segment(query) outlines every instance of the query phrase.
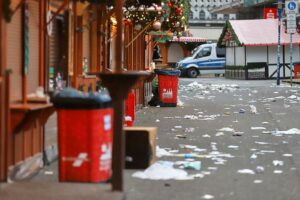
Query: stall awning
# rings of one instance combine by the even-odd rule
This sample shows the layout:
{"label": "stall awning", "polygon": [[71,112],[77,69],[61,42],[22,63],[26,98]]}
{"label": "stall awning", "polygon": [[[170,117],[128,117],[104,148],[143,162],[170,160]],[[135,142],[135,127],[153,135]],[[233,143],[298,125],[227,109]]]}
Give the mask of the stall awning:
{"label": "stall awning", "polygon": [[207,39],[206,38],[196,37],[181,37],[179,38],[177,37],[175,35],[171,41],[172,42],[196,42],[194,43],[201,42],[207,42]]}

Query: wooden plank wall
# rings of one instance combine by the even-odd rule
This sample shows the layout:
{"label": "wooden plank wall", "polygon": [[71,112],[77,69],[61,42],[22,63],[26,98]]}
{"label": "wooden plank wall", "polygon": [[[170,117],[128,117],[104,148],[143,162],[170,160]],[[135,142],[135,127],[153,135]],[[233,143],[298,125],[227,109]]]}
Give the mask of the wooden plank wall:
{"label": "wooden plank wall", "polygon": [[[140,34],[134,41],[133,40],[139,32],[139,31],[134,30],[133,26],[129,24],[125,24],[125,57],[125,62],[124,66],[126,66],[128,71],[134,71],[145,70],[146,65],[145,67],[146,60],[145,62],[146,54],[145,56],[146,45],[145,38],[144,34]],[[144,105],[144,93],[145,89],[144,87],[144,83],[140,82],[141,83],[136,84],[133,90],[135,93],[135,98],[136,106],[140,106]],[[128,46],[127,46],[132,40],[133,42]]]}
{"label": "wooden plank wall", "polygon": [[[10,129],[10,133],[7,136],[7,166],[14,165],[37,153],[41,152],[43,148],[43,126],[38,118],[28,130],[23,130],[17,133],[12,133]],[[22,88],[21,74],[22,64],[22,41],[21,37],[22,31],[21,14],[19,9],[13,16],[12,22],[7,25],[7,31],[8,35],[7,44],[8,53],[7,58],[8,68],[10,68],[14,71],[11,75],[10,87],[11,97],[12,97],[11,102],[22,99],[21,95],[22,91],[18,88]],[[30,63],[27,83],[28,83],[29,92],[34,92],[39,83],[41,74],[40,73],[40,51],[43,51],[40,48],[39,32],[40,16],[40,6],[39,1],[33,0],[29,1],[29,53],[30,51],[29,60]],[[11,91],[17,87],[17,91],[13,92]]]}

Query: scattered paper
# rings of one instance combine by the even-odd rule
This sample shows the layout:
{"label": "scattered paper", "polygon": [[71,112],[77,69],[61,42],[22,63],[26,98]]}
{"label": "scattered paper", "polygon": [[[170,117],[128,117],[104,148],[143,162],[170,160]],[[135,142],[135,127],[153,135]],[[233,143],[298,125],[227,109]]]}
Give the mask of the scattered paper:
{"label": "scattered paper", "polygon": [[251,174],[252,175],[256,173],[252,170],[250,169],[243,169],[236,171],[241,174]]}
{"label": "scattered paper", "polygon": [[257,109],[254,105],[250,105],[250,112],[253,114],[257,114]]}
{"label": "scattered paper", "polygon": [[273,160],[273,165],[276,166],[283,166],[284,164],[284,162],[279,160]]}
{"label": "scattered paper", "polygon": [[267,128],[263,127],[251,127],[251,130],[265,130]]}
{"label": "scattered paper", "polygon": [[236,151],[239,147],[240,146],[230,145],[227,147],[231,149],[236,149]]}
{"label": "scattered paper", "polygon": [[144,171],[140,171],[136,172],[131,176],[133,177],[142,179],[159,180],[168,180],[172,179],[177,180],[191,180],[195,178],[193,176],[189,176],[187,172],[181,169],[175,169],[174,167],[174,163],[169,161],[158,161],[149,167]]}
{"label": "scattered paper", "polygon": [[216,137],[221,136],[225,135],[224,134],[223,132],[219,132],[215,134]]}
{"label": "scattered paper", "polygon": [[257,184],[264,182],[261,180],[254,180],[254,183]]}
{"label": "scattered paper", "polygon": [[209,194],[206,194],[200,198],[204,199],[214,199],[214,196]]}
{"label": "scattered paper", "polygon": [[220,129],[219,130],[219,131],[230,132],[234,132],[235,130],[233,128],[225,127]]}
{"label": "scattered paper", "polygon": [[250,159],[256,159],[257,157],[257,155],[256,154],[252,154],[250,157]]}
{"label": "scattered paper", "polygon": [[55,173],[52,171],[45,171],[44,174],[47,175],[53,175]]}
{"label": "scattered paper", "polygon": [[292,157],[294,155],[290,154],[283,154],[284,157]]}
{"label": "scattered paper", "polygon": [[161,149],[158,145],[156,148],[156,156],[159,158],[165,156],[171,156],[172,154],[166,150],[162,148]]}
{"label": "scattered paper", "polygon": [[266,145],[270,143],[265,142],[261,142],[255,141],[255,144]]}
{"label": "scattered paper", "polygon": [[296,128],[294,128],[284,131],[279,131],[277,130],[272,132],[273,135],[296,135],[300,134],[300,130]]}

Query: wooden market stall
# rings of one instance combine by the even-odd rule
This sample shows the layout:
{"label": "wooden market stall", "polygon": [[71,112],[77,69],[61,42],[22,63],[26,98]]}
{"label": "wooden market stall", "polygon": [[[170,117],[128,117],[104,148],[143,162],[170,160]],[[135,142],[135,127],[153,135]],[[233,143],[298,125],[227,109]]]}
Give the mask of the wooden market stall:
{"label": "wooden market stall", "polygon": [[[260,19],[256,20],[229,20],[224,27],[223,32],[219,38],[218,45],[226,47],[226,72],[225,74],[227,78],[248,79],[269,79],[276,78],[277,72],[277,56],[278,34],[278,20],[274,19]],[[282,27],[280,38],[281,36],[280,51],[280,66],[279,70],[280,78],[286,78],[290,76],[289,55],[289,50],[290,38],[289,34],[285,33]],[[300,34],[293,34],[293,62],[300,62]]]}

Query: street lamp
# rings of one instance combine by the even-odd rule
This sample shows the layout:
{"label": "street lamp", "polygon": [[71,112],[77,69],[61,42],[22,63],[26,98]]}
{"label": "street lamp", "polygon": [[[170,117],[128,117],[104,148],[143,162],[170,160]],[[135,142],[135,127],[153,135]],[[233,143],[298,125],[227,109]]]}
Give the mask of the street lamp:
{"label": "street lamp", "polygon": [[278,38],[277,55],[277,80],[276,78],[277,82],[277,85],[280,85],[280,53],[281,55],[280,50],[280,43],[281,27],[281,19],[283,3],[283,0],[277,0],[277,8],[278,24]]}

